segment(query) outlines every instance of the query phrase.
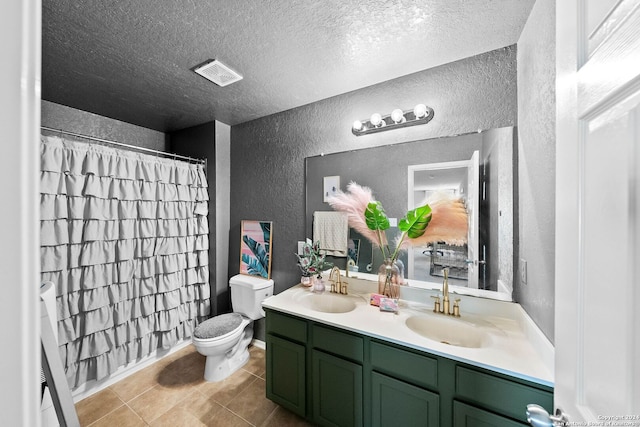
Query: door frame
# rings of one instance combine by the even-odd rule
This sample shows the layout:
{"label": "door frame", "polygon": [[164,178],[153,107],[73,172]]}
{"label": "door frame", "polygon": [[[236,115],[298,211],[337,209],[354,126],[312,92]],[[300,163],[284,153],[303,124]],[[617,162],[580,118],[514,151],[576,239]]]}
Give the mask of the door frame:
{"label": "door frame", "polygon": [[39,289],[40,276],[39,231],[39,149],[41,54],[41,0],[4,0],[0,19],[0,42],[3,54],[3,65],[0,69],[0,84],[2,88],[0,100],[0,124],[4,134],[3,153],[0,157],[1,197],[5,209],[0,210],[0,222],[4,224],[0,254],[0,268],[3,280],[3,308],[0,312],[0,321],[3,326],[2,340],[10,345],[11,351],[0,352],[0,365],[7,367],[0,374],[0,381],[5,391],[0,403],[3,425],[40,425],[40,363],[41,359]]}
{"label": "door frame", "polygon": [[[594,333],[584,325],[599,314],[586,307],[587,280],[585,254],[585,240],[589,226],[585,223],[586,177],[594,171],[587,171],[585,150],[589,135],[589,124],[604,113],[632,98],[640,95],[640,76],[637,65],[637,53],[640,42],[639,9],[634,1],[620,0],[612,11],[602,17],[603,26],[589,35],[586,30],[587,1],[583,0],[556,1],[556,216],[555,335],[556,361],[554,405],[568,415],[570,421],[585,421],[602,422],[602,416],[613,416],[617,414],[598,414],[585,397],[586,382],[591,382],[590,387],[604,389],[609,384],[593,383],[585,369],[585,356],[589,351],[585,338],[592,338]],[[637,340],[627,348],[630,353],[615,357],[633,361],[629,374],[629,390],[621,390],[620,394],[628,398],[629,392],[638,397],[640,380],[640,344]],[[638,302],[640,293],[636,290],[633,298],[616,302],[616,291],[603,286],[603,296],[611,295],[611,301],[603,299],[603,308],[624,319],[625,313],[634,312],[633,301]],[[639,251],[640,233],[636,225],[634,246],[631,250]],[[640,315],[630,316],[636,331],[640,329]],[[636,201],[636,224],[640,204]],[[637,400],[631,412],[639,410]],[[638,142],[638,130],[633,138]],[[599,34],[601,28],[607,35]],[[601,265],[602,270],[611,265]],[[603,366],[609,361],[602,360]],[[611,334],[618,332],[610,329]]]}

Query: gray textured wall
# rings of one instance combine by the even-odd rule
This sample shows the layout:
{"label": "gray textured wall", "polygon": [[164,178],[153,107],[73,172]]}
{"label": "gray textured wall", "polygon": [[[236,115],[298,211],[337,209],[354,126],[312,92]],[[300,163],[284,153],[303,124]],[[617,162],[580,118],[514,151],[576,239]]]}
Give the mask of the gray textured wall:
{"label": "gray textured wall", "polygon": [[168,139],[165,133],[134,125],[128,123],[91,113],[44,100],[41,102],[41,120],[42,126],[121,143],[163,151],[168,149]]}
{"label": "gray textured wall", "polygon": [[[296,241],[305,239],[305,158],[321,154],[471,132],[476,130],[516,125],[517,115],[516,82],[516,46],[510,46],[335,97],[235,126],[231,130],[231,180],[230,245],[229,276],[239,271],[239,252],[240,221],[246,219],[273,221],[273,239],[272,272],[276,294],[298,283],[300,276],[293,253],[297,250]],[[429,124],[358,137],[350,133],[353,120],[367,118],[374,112],[389,113],[393,108],[411,109],[416,103],[425,103],[435,109],[435,117]],[[384,158],[371,167],[384,172]]]}
{"label": "gray textured wall", "polygon": [[[520,196],[519,201],[519,221],[520,243],[519,256],[527,261],[527,284],[518,283],[515,289],[517,299],[550,340],[554,340],[555,246],[555,40],[555,1],[537,1],[518,42],[518,151]],[[520,281],[519,268],[515,280]]]}

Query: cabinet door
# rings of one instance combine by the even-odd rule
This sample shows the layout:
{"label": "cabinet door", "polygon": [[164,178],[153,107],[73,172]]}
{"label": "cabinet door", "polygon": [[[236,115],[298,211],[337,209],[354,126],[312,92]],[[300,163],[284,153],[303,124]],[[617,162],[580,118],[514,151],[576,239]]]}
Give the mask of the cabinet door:
{"label": "cabinet door", "polygon": [[372,372],[371,376],[372,392],[372,426],[421,426],[436,427],[440,426],[439,407],[439,398],[437,394],[376,372]]}
{"label": "cabinet door", "polygon": [[323,426],[363,426],[363,387],[362,366],[357,364],[316,350],[312,350],[313,416],[314,421]]}
{"label": "cabinet door", "polygon": [[518,422],[505,417],[500,416],[493,413],[476,408],[454,400],[453,411],[454,411],[453,422],[453,427],[493,427],[497,426],[504,427],[522,427],[527,425]]}
{"label": "cabinet door", "polygon": [[306,370],[305,355],[305,347],[301,345],[267,334],[266,339],[266,397],[300,416],[306,416],[305,374]]}

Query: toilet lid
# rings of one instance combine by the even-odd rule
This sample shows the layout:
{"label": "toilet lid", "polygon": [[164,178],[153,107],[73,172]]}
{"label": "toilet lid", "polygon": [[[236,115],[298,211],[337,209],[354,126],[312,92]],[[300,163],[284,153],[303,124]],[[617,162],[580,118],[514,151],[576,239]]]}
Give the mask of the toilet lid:
{"label": "toilet lid", "polygon": [[194,329],[194,336],[201,339],[209,339],[218,337],[230,333],[240,326],[244,318],[238,313],[228,313],[226,314],[218,315],[203,322]]}

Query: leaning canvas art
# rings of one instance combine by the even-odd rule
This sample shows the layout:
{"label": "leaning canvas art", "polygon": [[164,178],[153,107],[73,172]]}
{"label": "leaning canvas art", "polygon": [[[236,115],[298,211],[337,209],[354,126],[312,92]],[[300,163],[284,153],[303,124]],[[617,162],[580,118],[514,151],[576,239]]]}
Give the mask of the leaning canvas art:
{"label": "leaning canvas art", "polygon": [[269,280],[271,277],[271,252],[272,230],[272,222],[268,221],[252,221],[244,220],[241,224],[241,246],[240,273],[250,275],[259,276]]}

